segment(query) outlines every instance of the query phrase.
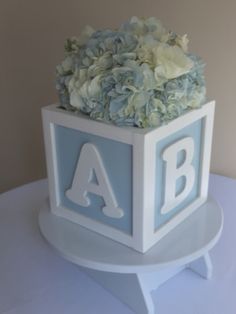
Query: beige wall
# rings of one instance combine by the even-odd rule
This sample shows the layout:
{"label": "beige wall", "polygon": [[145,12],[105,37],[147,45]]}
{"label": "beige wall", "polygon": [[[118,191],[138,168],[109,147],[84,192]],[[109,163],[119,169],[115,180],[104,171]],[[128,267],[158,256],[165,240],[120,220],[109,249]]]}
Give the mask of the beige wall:
{"label": "beige wall", "polygon": [[74,35],[78,35],[84,25],[91,24],[94,28],[109,27],[115,27],[133,15],[142,16],[155,16],[161,19],[165,26],[181,34],[188,33],[190,40],[190,50],[200,55],[207,63],[206,74],[209,99],[216,99],[217,103],[211,168],[214,172],[236,178],[236,161],[235,128],[236,108],[235,99],[236,83],[235,79],[236,61],[236,42],[235,38],[236,22],[236,0],[230,0],[221,1],[215,0],[181,0],[177,1],[163,0],[101,0],[97,1],[91,0],[51,0],[46,1],[24,0],[8,0],[0,2],[0,139],[0,192],[7,190],[21,184],[46,176],[40,112],[40,108],[57,100],[54,85],[54,70],[56,65],[63,58],[63,46],[65,38]]}

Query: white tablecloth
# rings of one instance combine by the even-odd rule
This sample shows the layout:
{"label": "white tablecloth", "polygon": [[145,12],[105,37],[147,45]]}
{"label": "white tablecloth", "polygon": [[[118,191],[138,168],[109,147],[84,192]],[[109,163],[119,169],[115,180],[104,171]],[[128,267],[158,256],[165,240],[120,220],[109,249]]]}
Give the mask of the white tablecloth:
{"label": "white tablecloth", "polygon": [[[0,314],[129,314],[134,313],[123,304],[91,279],[79,268],[57,255],[41,236],[38,225],[38,212],[48,194],[46,180],[41,180],[18,188],[0,195]],[[204,280],[190,271],[186,270],[171,279],[152,294],[157,314],[236,314],[236,180],[216,175],[211,175],[209,193],[219,202],[223,209],[225,218],[223,232],[220,240],[211,252],[213,267],[213,278],[209,280]]]}

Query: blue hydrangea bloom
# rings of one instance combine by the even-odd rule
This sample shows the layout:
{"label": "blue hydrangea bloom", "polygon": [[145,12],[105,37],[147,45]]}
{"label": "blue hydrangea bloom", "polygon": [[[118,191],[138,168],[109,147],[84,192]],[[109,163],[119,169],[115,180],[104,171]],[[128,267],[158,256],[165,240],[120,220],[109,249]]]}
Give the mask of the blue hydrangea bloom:
{"label": "blue hydrangea bloom", "polygon": [[114,123],[121,126],[152,127],[157,127],[174,119],[188,111],[199,107],[204,103],[206,94],[204,74],[204,66],[201,59],[192,54],[188,53],[188,40],[186,35],[180,36],[164,28],[159,20],[155,18],[141,19],[133,17],[117,30],[109,30],[109,29],[94,31],[91,27],[87,27],[82,33],[80,37],[68,39],[65,44],[65,58],[61,64],[56,67],[56,87],[58,91],[61,106],[68,110],[79,111],[88,115],[93,119]]}

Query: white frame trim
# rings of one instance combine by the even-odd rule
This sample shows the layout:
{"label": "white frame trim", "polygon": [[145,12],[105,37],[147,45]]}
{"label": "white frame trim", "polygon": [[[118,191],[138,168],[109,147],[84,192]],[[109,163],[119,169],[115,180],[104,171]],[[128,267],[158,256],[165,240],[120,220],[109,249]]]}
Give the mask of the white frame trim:
{"label": "white frame trim", "polygon": [[[57,105],[51,105],[42,109],[43,124],[45,144],[47,167],[50,197],[50,206],[53,213],[58,216],[68,219],[92,230],[101,234],[117,240],[117,241],[132,247],[134,246],[135,237],[117,229],[106,225],[98,221],[96,221],[79,213],[74,212],[59,204],[60,202],[58,192],[58,171],[55,138],[55,126],[57,125],[69,128],[107,138],[127,144],[131,145],[133,149],[133,138],[132,133],[128,130],[111,125],[102,123],[92,120],[80,115],[77,116],[68,112],[57,109]],[[134,229],[134,223],[132,223],[132,232]],[[133,208],[131,208],[133,213]]]}
{"label": "white frame trim", "polygon": [[[148,139],[148,148],[147,146],[148,157],[145,161],[146,169],[146,181],[145,185],[146,189],[146,194],[152,201],[146,199],[146,202],[144,208],[148,208],[149,204],[152,203],[152,214],[146,216],[144,230],[146,240],[144,246],[144,251],[146,251],[163,237],[171,230],[191,214],[206,201],[208,192],[208,186],[210,165],[211,147],[213,128],[215,102],[211,101],[199,109],[190,112],[172,121],[168,124],[154,130],[147,135]],[[188,206],[180,212],[175,215],[172,219],[156,230],[154,230],[155,204],[155,182],[156,182],[154,169],[156,169],[156,147],[159,141],[171,134],[178,131],[203,118],[204,118],[201,134],[203,140],[203,144],[201,147],[201,170],[200,179],[199,196]]]}
{"label": "white frame trim", "polygon": [[[214,106],[215,102],[213,101],[206,104],[199,109],[194,110],[172,121],[168,124],[155,129],[143,129],[128,127],[119,127],[109,124],[92,120],[84,115],[76,115],[58,108],[56,104],[48,106],[42,109],[43,124],[50,197],[50,204],[52,212],[57,215],[78,223],[85,227],[104,235],[144,253],[159,240],[201,205],[207,198],[211,145],[213,128]],[[58,176],[57,159],[55,139],[55,125],[58,125],[103,137],[116,141],[128,144],[132,146],[133,164],[132,170],[133,174],[132,183],[133,181],[132,212],[132,236],[126,233],[63,207],[59,205],[60,202],[58,192]],[[204,139],[202,150],[201,179],[200,195],[193,203],[183,210],[172,219],[156,231],[154,231],[155,199],[155,177],[156,155],[156,145],[158,141],[204,117],[205,117],[205,123],[202,128]]]}

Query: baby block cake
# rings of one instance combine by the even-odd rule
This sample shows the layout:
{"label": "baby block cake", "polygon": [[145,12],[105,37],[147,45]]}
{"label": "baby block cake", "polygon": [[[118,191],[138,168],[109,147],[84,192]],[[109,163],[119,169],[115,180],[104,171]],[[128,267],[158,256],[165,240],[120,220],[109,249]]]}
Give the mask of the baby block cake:
{"label": "baby block cake", "polygon": [[43,116],[49,181],[51,210],[56,214],[73,221],[111,238],[134,248],[139,251],[144,252],[203,203],[207,196],[210,155],[213,122],[214,102],[206,104],[200,109],[188,113],[163,126],[153,129],[123,128],[90,120],[86,117],[67,112],[53,105],[43,109]]}
{"label": "baby block cake", "polygon": [[61,103],[43,108],[43,122],[50,195],[50,206],[53,213],[83,226],[144,253],[207,200],[214,108],[214,102],[206,102],[203,66],[200,59],[187,52],[187,35],[181,37],[165,30],[156,18],[143,19],[133,18],[118,30],[94,31],[89,27],[80,39],[74,38],[66,42],[66,58],[57,69],[57,82]]}

